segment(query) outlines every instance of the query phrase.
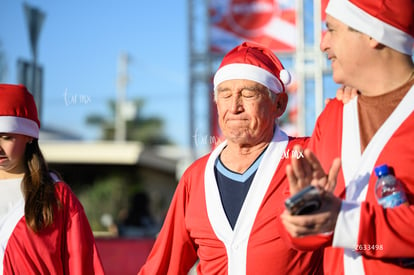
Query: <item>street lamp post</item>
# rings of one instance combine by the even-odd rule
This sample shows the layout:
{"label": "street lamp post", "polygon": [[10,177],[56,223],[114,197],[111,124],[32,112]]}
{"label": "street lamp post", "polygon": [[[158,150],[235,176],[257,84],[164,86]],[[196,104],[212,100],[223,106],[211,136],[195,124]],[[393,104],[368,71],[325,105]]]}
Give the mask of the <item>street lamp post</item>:
{"label": "street lamp post", "polygon": [[42,92],[40,86],[38,90],[37,83],[37,77],[38,79],[37,70],[37,53],[38,55],[37,48],[38,40],[41,29],[43,23],[45,18],[45,14],[37,8],[24,4],[24,9],[29,33],[29,37],[32,54],[33,59],[32,68],[31,84],[29,88],[33,95],[36,103],[38,107],[39,116],[41,119],[42,103]]}

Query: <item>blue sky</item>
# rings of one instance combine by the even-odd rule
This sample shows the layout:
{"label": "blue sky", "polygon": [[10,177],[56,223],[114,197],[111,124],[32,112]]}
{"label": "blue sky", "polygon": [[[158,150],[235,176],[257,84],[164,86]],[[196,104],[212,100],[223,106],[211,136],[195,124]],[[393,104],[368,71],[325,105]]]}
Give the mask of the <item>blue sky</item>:
{"label": "blue sky", "polygon": [[[86,140],[99,139],[99,129],[86,124],[86,116],[98,113],[110,119],[108,101],[116,98],[119,56],[125,52],[132,58],[128,70],[130,80],[127,90],[127,99],[142,98],[145,102],[142,116],[157,116],[165,121],[165,133],[175,143],[182,146],[189,146],[193,139],[194,134],[189,134],[188,69],[187,0],[163,1],[145,1],[129,0],[113,1],[91,0],[87,1],[75,0],[70,1],[20,0],[0,0],[0,49],[6,57],[7,75],[3,82],[16,83],[17,79],[16,65],[19,58],[30,61],[32,57],[26,20],[24,10],[24,3],[37,8],[46,14],[38,43],[38,63],[44,67],[44,79],[42,125],[68,131]],[[195,119],[196,123],[197,135],[207,136],[208,122],[206,97],[198,95],[195,102],[197,111]],[[306,83],[306,135],[310,135],[315,121],[314,94],[315,88],[312,83]],[[313,0],[304,0],[305,15],[305,44],[312,46],[312,22]],[[324,79],[326,89],[324,95],[330,97],[334,96],[336,89],[331,78],[327,75]]]}
{"label": "blue sky", "polygon": [[46,15],[38,42],[38,63],[44,67],[43,113],[42,118],[43,125],[68,130],[89,140],[98,137],[99,131],[85,123],[86,116],[95,113],[109,116],[107,102],[111,99],[115,99],[119,56],[123,51],[131,56],[131,62],[129,68],[130,83],[127,89],[127,99],[144,98],[145,102],[143,116],[159,116],[165,120],[165,131],[173,141],[179,144],[188,144],[188,57],[186,0],[164,1],[147,1],[125,0],[120,1],[76,0],[69,1],[15,0],[2,0],[0,4],[0,37],[1,49],[6,56],[7,74],[4,82],[17,83],[16,63],[18,58],[32,59],[26,20],[23,7],[25,2],[43,11]]}

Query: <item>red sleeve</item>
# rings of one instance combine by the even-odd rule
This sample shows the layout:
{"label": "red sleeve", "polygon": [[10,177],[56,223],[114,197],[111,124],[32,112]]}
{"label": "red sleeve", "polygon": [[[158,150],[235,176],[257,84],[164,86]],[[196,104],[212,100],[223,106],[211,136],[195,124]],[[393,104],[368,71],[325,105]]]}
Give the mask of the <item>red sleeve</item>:
{"label": "red sleeve", "polygon": [[65,236],[64,239],[67,244],[63,246],[64,252],[62,253],[63,261],[63,265],[65,270],[65,274],[104,274],[103,268],[97,249],[92,231],[82,205],[66,184],[61,183],[57,183],[61,198],[62,206],[66,211],[60,212],[67,216]]}
{"label": "red sleeve", "polygon": [[369,188],[367,194],[367,201],[361,204],[360,225],[358,236],[358,244],[365,244],[378,245],[380,249],[373,249],[361,251],[361,253],[374,257],[389,258],[397,258],[401,257],[410,258],[414,258],[414,175],[413,171],[414,155],[414,147],[412,143],[414,135],[414,114],[411,114],[393,135],[384,148],[377,161],[376,165],[386,163],[392,168],[396,177],[400,180],[404,187],[409,203],[409,205],[402,205],[398,207],[384,209],[376,203],[375,193],[374,189],[376,179],[375,175],[372,175],[369,184]]}
{"label": "red sleeve", "polygon": [[315,125],[312,135],[308,144],[308,148],[318,157],[325,171],[329,171],[330,166],[332,163],[333,159],[341,156],[342,136],[342,127],[341,127],[343,119],[343,103],[333,98],[328,104],[318,118]]}
{"label": "red sleeve", "polygon": [[196,248],[186,229],[185,216],[186,207],[188,199],[188,193],[186,179],[186,175],[184,174],[177,187],[162,228],[148,257],[145,263],[138,274],[144,275],[165,274],[187,274],[197,260]]}
{"label": "red sleeve", "polygon": [[70,226],[67,230],[67,253],[68,257],[66,258],[67,270],[67,274],[104,274],[103,268],[101,262],[96,246],[94,238],[87,219],[84,212],[79,212],[71,218]]}
{"label": "red sleeve", "polygon": [[405,205],[390,209],[385,209],[381,206],[366,202],[363,202],[361,206],[361,212],[358,242],[360,244],[372,245],[372,249],[364,248],[361,253],[372,257],[381,258],[414,258],[414,236],[413,232],[414,214],[414,205],[407,206]]}
{"label": "red sleeve", "polygon": [[[340,155],[342,128],[329,126],[330,125],[342,125],[342,115],[343,103],[335,99],[330,101],[317,120],[311,137],[306,147],[310,149],[316,154],[321,163],[321,164],[325,171],[329,171],[330,166],[334,158],[340,157]],[[293,238],[288,234],[288,240],[293,247],[297,249],[306,251],[315,250],[321,247],[326,247],[332,245],[332,234],[310,236],[297,238]],[[339,177],[343,177],[341,171]]]}

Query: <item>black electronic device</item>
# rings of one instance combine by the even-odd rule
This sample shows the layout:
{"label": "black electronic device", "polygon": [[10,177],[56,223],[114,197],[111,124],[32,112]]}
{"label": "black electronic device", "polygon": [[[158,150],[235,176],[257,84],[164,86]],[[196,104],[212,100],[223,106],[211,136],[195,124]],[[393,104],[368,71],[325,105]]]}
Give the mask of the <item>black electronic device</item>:
{"label": "black electronic device", "polygon": [[310,185],[297,193],[291,197],[285,200],[285,205],[289,212],[293,215],[302,215],[309,214],[319,209],[320,209],[322,203],[321,200],[321,193],[319,189],[311,185]]}

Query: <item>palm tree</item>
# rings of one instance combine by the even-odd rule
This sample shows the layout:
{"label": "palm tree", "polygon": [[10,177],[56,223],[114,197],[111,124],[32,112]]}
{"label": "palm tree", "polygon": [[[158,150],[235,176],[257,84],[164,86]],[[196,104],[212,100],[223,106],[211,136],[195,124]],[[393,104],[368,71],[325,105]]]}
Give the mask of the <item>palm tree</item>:
{"label": "palm tree", "polygon": [[[144,99],[136,99],[130,102],[134,108],[133,112],[128,115],[129,116],[126,120],[126,141],[139,141],[147,145],[151,145],[170,144],[169,139],[163,133],[164,122],[161,118],[153,116],[154,117],[142,117],[141,112],[144,105]],[[108,120],[99,114],[93,114],[88,116],[86,120],[88,124],[100,127],[102,132],[101,139],[106,140],[115,140],[115,128],[116,102],[112,99],[109,103],[109,109],[111,113],[111,119]]]}

